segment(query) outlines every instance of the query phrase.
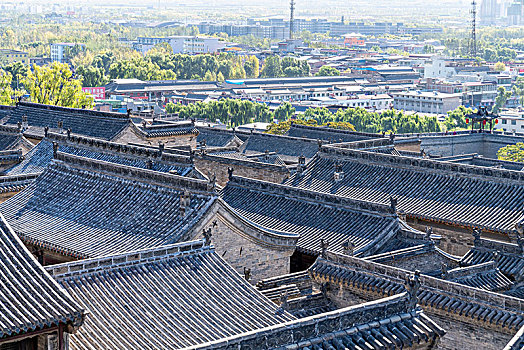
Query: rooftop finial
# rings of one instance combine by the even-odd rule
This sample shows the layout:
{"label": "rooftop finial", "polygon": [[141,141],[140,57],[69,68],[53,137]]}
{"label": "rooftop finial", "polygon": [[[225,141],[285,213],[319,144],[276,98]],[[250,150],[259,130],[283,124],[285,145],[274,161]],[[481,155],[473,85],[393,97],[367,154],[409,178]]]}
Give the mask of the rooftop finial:
{"label": "rooftop finial", "polygon": [[413,275],[409,275],[409,273],[406,277],[406,287],[409,299],[409,305],[413,308],[415,307],[418,302],[418,296],[417,298],[418,289],[419,291],[421,285],[420,276],[420,271],[416,270]]}
{"label": "rooftop finial", "polygon": [[425,230],[425,234],[424,238],[427,240],[430,240],[431,238],[432,233],[433,235],[433,228],[431,227],[426,226]]}
{"label": "rooftop finial", "polygon": [[251,269],[249,268],[244,267],[244,279],[249,282],[249,281],[251,278]]}
{"label": "rooftop finial", "polygon": [[48,137],[49,127],[47,126],[45,127],[44,128],[44,137]]}
{"label": "rooftop finial", "polygon": [[481,230],[479,229],[473,229],[472,236],[473,234],[474,240],[474,246],[479,246],[481,243]]}
{"label": "rooftop finial", "polygon": [[397,208],[398,202],[397,198],[393,197],[394,196],[390,196],[390,206],[393,212],[395,213],[397,212]]}
{"label": "rooftop finial", "polygon": [[328,242],[323,239],[320,240],[321,253],[321,257],[325,259],[327,259],[327,251],[329,244]]}
{"label": "rooftop finial", "polygon": [[212,229],[210,228],[208,228],[203,230],[203,236],[205,240],[204,243],[205,246],[207,246],[211,245]]}
{"label": "rooftop finial", "polygon": [[289,307],[288,302],[288,294],[287,290],[280,294],[280,307],[284,310],[288,310]]}
{"label": "rooftop finial", "polygon": [[348,239],[347,241],[342,244],[343,250],[345,254],[349,256],[354,256],[355,244]]}
{"label": "rooftop finial", "polygon": [[230,167],[228,167],[228,178],[231,182],[233,175],[234,169]]}
{"label": "rooftop finial", "polygon": [[56,160],[58,151],[59,146],[57,142],[53,142],[53,158],[55,158]]}

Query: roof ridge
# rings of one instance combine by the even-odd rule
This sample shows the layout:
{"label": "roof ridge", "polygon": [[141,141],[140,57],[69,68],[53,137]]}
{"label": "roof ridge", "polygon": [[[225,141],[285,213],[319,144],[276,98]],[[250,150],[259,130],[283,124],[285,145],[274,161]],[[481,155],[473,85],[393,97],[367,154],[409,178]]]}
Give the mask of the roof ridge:
{"label": "roof ridge", "polygon": [[[303,328],[308,329],[308,334],[313,330],[310,336],[312,338],[323,336],[328,333],[334,333],[344,331],[347,329],[374,322],[378,325],[377,316],[382,319],[379,325],[386,325],[405,318],[413,317],[422,312],[419,310],[411,310],[408,300],[408,296],[405,292],[399,294],[368,302],[316,315],[285,322],[280,324],[259,329],[191,347],[191,349],[209,349],[220,348],[226,344],[236,347],[244,342],[247,344],[253,344],[253,339],[273,336],[272,347],[284,346],[294,342],[288,336],[289,334],[300,333],[296,335],[298,339],[306,340],[309,337],[304,337]],[[279,337],[284,330],[287,336]]]}
{"label": "roof ridge", "polygon": [[74,276],[90,274],[111,269],[116,269],[176,258],[184,256],[214,252],[214,246],[205,246],[204,240],[197,240],[166,245],[158,247],[149,248],[122,253],[93,258],[47,266],[45,269],[57,280],[68,278]]}
{"label": "roof ridge", "polygon": [[324,156],[341,156],[364,161],[372,161],[385,164],[389,167],[394,166],[407,166],[415,169],[413,170],[439,170],[446,171],[451,175],[477,175],[492,178],[499,178],[502,180],[524,181],[524,172],[505,169],[495,169],[466,164],[461,164],[431,159],[422,159],[398,155],[392,155],[381,153],[371,152],[364,150],[349,149],[339,147],[335,144],[331,145],[323,145],[317,154]]}
{"label": "roof ridge", "polygon": [[170,161],[175,163],[192,164],[191,157],[187,155],[178,154],[163,152],[159,149],[152,149],[149,147],[119,143],[86,136],[72,135],[65,135],[53,132],[48,132],[47,136],[49,139],[56,140],[62,144],[67,145],[72,145],[74,147],[84,147],[89,146],[97,149],[97,153],[105,150],[109,151],[123,153],[135,156],[143,155],[143,156],[155,158],[162,161]]}
{"label": "roof ridge", "polygon": [[349,209],[361,211],[371,214],[386,216],[396,217],[396,212],[392,207],[377,203],[359,200],[341,196],[281,184],[238,176],[233,175],[226,186],[234,186],[254,191],[289,197],[299,200],[305,200],[311,202],[329,205],[337,209]]}
{"label": "roof ridge", "polygon": [[106,112],[86,109],[78,108],[65,107],[53,105],[42,104],[31,102],[18,102],[14,110],[16,110],[20,107],[28,107],[49,110],[53,110],[72,113],[79,114],[83,114],[91,116],[106,117],[114,118],[119,119],[124,119],[131,120],[128,114],[112,112]]}
{"label": "roof ridge", "polygon": [[383,138],[382,134],[375,133],[361,132],[348,130],[338,129],[327,126],[322,125],[318,126],[304,125],[299,124],[291,123],[291,128],[296,128],[312,130],[320,130],[325,131],[342,134],[356,135]]}
{"label": "roof ridge", "polygon": [[211,195],[215,195],[213,184],[204,180],[194,179],[173,174],[165,173],[147,169],[138,168],[120,164],[107,162],[60,152],[56,152],[55,162],[59,162],[66,166],[92,171],[125,178],[131,181],[135,181],[145,180],[145,182],[164,187],[170,187],[179,190],[188,190],[198,194]]}

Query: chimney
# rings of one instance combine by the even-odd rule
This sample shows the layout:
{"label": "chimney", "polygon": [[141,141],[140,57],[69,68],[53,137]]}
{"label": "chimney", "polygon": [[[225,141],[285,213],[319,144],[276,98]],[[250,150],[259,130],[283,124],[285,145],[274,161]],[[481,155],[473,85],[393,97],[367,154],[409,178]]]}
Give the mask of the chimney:
{"label": "chimney", "polygon": [[186,190],[180,194],[180,199],[179,216],[183,217],[189,209],[191,201],[191,197],[190,193]]}

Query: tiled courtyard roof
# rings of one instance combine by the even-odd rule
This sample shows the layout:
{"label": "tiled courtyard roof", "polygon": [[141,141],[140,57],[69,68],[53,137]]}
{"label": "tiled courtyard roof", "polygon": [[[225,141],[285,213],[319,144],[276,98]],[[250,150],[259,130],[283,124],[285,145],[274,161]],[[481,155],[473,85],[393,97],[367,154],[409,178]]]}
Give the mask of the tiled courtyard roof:
{"label": "tiled courtyard roof", "polygon": [[71,336],[70,345],[71,350],[90,349],[179,349],[271,326],[294,319],[289,313],[277,311],[278,306],[267,299],[246,281],[211,248],[203,246],[203,241],[195,241],[112,256],[53,266],[48,268],[75,300],[91,312],[84,325],[77,333]]}
{"label": "tiled courtyard roof", "polygon": [[146,138],[167,137],[171,136],[192,135],[197,136],[199,131],[198,130],[193,123],[188,121],[189,122],[179,122],[166,124],[154,125],[146,125],[145,127],[142,125],[136,125],[136,129]]}
{"label": "tiled courtyard roof", "polygon": [[371,350],[388,349],[399,349],[417,347],[424,347],[437,341],[439,337],[444,335],[445,331],[430,319],[419,309],[412,309],[408,304],[408,296],[404,293],[390,297],[378,300],[288,322],[282,324],[237,336],[232,337],[195,347],[195,349],[251,349],[255,350],[264,349],[301,349],[305,350],[322,349],[367,349]]}
{"label": "tiled courtyard roof", "polygon": [[262,181],[233,176],[222,192],[222,196],[225,202],[241,215],[260,226],[274,230],[296,233],[300,234],[297,246],[300,250],[314,254],[320,253],[320,240],[323,239],[330,244],[328,250],[342,252],[344,243],[350,240],[355,246],[355,254],[364,255],[376,251],[395,235],[399,228],[398,218],[391,212],[389,207],[331,196]]}
{"label": "tiled courtyard roof", "polygon": [[[524,324],[524,318],[522,300],[464,285],[453,282],[422,275],[420,279],[422,284],[417,294],[419,304],[426,310],[430,310],[435,313],[443,313],[468,322],[477,322],[484,323],[488,327],[498,327],[508,333],[518,331]],[[328,260],[319,258],[309,269],[312,278],[319,283],[325,281],[332,283],[340,283],[346,288],[361,295],[374,298],[394,295],[406,291],[405,281],[408,271],[382,265],[356,258],[328,252]]]}
{"label": "tiled courtyard roof", "polygon": [[7,223],[2,215],[0,215],[0,329],[0,342],[8,337],[56,326],[60,323],[65,324],[70,323],[75,326],[81,326],[85,314],[83,308],[62,288],[58,284],[40,265],[26,248]]}
{"label": "tiled courtyard roof", "polygon": [[233,131],[216,128],[210,127],[204,127],[198,126],[197,128],[199,132],[197,139],[198,143],[205,141],[206,147],[225,147],[229,145],[236,137]]}
{"label": "tiled courtyard roof", "polygon": [[268,134],[258,133],[252,133],[245,143],[240,147],[240,151],[247,154],[258,153],[256,154],[264,153],[267,151],[276,153],[285,161],[296,162],[299,156],[303,156],[309,159],[313,157],[318,150],[318,144],[317,140],[313,140],[301,138],[297,138],[286,136]]}
{"label": "tiled courtyard roof", "polygon": [[43,128],[48,127],[52,130],[57,130],[59,122],[63,123],[63,130],[71,129],[72,134],[78,134],[108,140],[115,138],[119,134],[129,125],[130,121],[129,117],[125,114],[114,113],[80,109],[69,108],[47,105],[25,102],[20,102],[11,112],[9,116],[5,119],[5,124],[16,125],[23,122],[23,116],[27,116],[29,130],[42,136],[44,135]]}
{"label": "tiled courtyard roof", "polygon": [[[0,211],[4,213],[8,221],[25,242],[42,246],[62,254],[78,257],[93,257],[123,251],[174,243],[181,239],[213,202],[215,197],[210,190],[209,184],[205,181],[83,158],[62,153],[58,153],[59,160],[55,160],[36,181],[22,192],[0,205]],[[191,201],[181,211],[181,196],[187,190]]]}
{"label": "tiled courtyard roof", "polygon": [[[405,212],[408,216],[431,221],[472,228],[472,227],[505,233],[513,233],[516,222],[523,216],[524,199],[524,172],[494,169],[440,162],[432,160],[403,157],[330,147],[324,147],[325,153],[320,153],[308,164],[305,172],[294,176],[286,181],[286,185],[367,201],[388,204],[392,196],[398,200],[398,209]],[[337,164],[344,173],[344,178],[337,183],[334,179],[334,172]]]}

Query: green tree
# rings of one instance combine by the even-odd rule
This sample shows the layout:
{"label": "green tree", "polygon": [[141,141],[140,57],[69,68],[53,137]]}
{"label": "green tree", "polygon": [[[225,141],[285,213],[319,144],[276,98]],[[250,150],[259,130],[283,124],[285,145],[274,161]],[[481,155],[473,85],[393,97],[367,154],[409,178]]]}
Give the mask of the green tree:
{"label": "green tree", "polygon": [[23,81],[24,86],[29,94],[32,102],[55,105],[67,107],[84,108],[91,108],[94,106],[93,99],[89,94],[82,92],[82,87],[81,80],[73,78],[72,72],[67,64],[62,64],[55,62],[52,65],[41,67],[34,65],[33,70],[29,72],[27,76]]}
{"label": "green tree", "polygon": [[4,71],[0,69],[0,105],[13,105],[16,99],[15,92],[11,85],[12,79],[11,74]]}
{"label": "green tree", "polygon": [[279,77],[283,76],[281,61],[279,57],[277,56],[270,56],[265,59],[263,67],[260,75],[264,78],[268,78]]}
{"label": "green tree", "polygon": [[323,65],[316,74],[316,76],[338,76],[340,75],[340,71],[337,69],[333,67],[327,65]]}
{"label": "green tree", "polygon": [[502,160],[507,161],[519,162],[524,163],[524,143],[520,142],[514,145],[509,145],[502,148],[497,152],[498,159]]}
{"label": "green tree", "polygon": [[96,87],[105,85],[107,82],[107,78],[105,77],[103,69],[92,66],[87,67],[79,66],[76,71],[76,76],[82,80],[82,85],[85,87]]}
{"label": "green tree", "polygon": [[290,103],[286,102],[282,104],[274,111],[274,118],[278,120],[284,120],[291,119],[294,115],[296,110],[295,109]]}
{"label": "green tree", "polygon": [[506,90],[503,86],[499,86],[498,91],[497,98],[496,96],[494,107],[493,105],[492,111],[493,113],[497,113],[499,112],[501,108],[503,108],[507,101],[511,96],[511,92],[506,91]]}

